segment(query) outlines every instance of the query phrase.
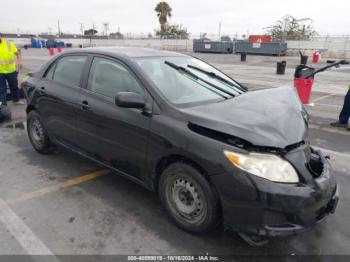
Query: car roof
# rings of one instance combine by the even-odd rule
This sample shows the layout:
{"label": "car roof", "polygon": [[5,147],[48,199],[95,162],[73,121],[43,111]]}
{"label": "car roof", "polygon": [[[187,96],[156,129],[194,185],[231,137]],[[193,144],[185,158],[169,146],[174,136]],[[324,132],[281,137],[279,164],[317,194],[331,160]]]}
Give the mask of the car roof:
{"label": "car roof", "polygon": [[171,57],[178,56],[176,57],[187,56],[182,54],[174,52],[159,50],[149,48],[129,47],[90,47],[88,48],[84,48],[79,50],[84,51],[102,54],[121,55],[132,58],[136,58],[136,57],[140,58],[145,57],[166,57],[173,56]]}

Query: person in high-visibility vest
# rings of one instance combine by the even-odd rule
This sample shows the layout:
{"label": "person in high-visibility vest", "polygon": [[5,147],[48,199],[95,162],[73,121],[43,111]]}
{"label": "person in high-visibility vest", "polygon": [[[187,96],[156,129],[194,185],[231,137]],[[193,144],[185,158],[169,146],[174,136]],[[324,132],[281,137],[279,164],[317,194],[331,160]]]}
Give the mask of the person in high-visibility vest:
{"label": "person in high-visibility vest", "polygon": [[17,69],[21,69],[23,67],[22,58],[20,53],[14,43],[3,38],[0,32],[0,102],[3,108],[7,106],[6,96],[7,94],[7,82],[9,86],[14,104],[15,103],[20,103],[20,97],[18,85],[18,73]]}
{"label": "person in high-visibility vest", "polygon": [[343,107],[341,111],[339,116],[339,120],[335,122],[331,123],[331,126],[336,127],[342,127],[347,128],[348,131],[350,131],[350,86],[349,84],[349,88],[345,97]]}

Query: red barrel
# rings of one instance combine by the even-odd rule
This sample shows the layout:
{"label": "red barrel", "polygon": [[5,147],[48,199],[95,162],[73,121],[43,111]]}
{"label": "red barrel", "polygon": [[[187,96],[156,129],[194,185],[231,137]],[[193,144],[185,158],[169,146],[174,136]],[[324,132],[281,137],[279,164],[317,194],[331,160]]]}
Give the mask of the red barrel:
{"label": "red barrel", "polygon": [[55,54],[54,49],[55,48],[49,48],[49,55],[52,56]]}
{"label": "red barrel", "polygon": [[62,48],[61,47],[57,47],[57,50],[59,53],[62,52]]}
{"label": "red barrel", "polygon": [[312,88],[314,80],[314,79],[295,78],[294,81],[294,85],[298,93],[300,99],[303,104],[309,104],[311,95]]}
{"label": "red barrel", "polygon": [[313,55],[313,60],[311,61],[315,64],[318,63],[320,59],[320,55],[319,52],[315,52]]}

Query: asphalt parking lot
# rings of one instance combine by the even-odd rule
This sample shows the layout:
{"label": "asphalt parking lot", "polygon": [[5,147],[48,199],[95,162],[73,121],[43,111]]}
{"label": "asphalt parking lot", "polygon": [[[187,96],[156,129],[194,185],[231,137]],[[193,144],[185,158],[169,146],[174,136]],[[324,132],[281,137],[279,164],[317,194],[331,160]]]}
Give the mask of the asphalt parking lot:
{"label": "asphalt parking lot", "polygon": [[[313,106],[306,106],[311,117],[310,126],[310,139],[312,144],[330,156],[336,178],[340,186],[340,201],[336,214],[313,229],[298,236],[271,240],[268,245],[257,248],[249,247],[236,234],[226,233],[220,228],[209,234],[202,236],[191,235],[175,227],[168,219],[156,195],[121,177],[112,174],[87,160],[68,152],[60,150],[51,155],[39,155],[32,148],[28,140],[24,126],[18,123],[25,121],[24,106],[10,105],[15,114],[15,122],[3,124],[0,128],[0,244],[0,254],[73,254],[92,254],[96,255],[117,254],[131,255],[138,254],[173,254],[248,255],[350,255],[350,229],[348,225],[350,214],[349,206],[350,198],[350,132],[343,129],[334,129],[329,126],[329,122],[337,118],[349,80],[350,68],[341,68],[321,74],[317,77],[312,98]],[[283,85],[292,85],[293,70],[299,58],[289,58],[249,56],[246,63],[241,63],[237,55],[201,54],[192,54],[215,65],[252,90]],[[24,50],[23,54],[25,67],[23,73],[36,69],[50,58],[45,50]],[[288,62],[287,75],[279,76],[275,74],[275,62],[283,59]]]}

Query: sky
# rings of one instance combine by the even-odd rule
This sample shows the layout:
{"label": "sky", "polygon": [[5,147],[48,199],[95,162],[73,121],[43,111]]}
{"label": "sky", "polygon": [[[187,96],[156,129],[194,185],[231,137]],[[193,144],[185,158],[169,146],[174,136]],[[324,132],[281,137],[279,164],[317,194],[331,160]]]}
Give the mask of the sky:
{"label": "sky", "polygon": [[[240,35],[260,34],[265,32],[264,28],[273,24],[276,20],[281,19],[284,15],[289,14],[299,19],[308,17],[313,19],[313,26],[320,35],[337,35],[350,34],[350,0],[336,0],[332,1],[316,0],[205,0],[167,0],[173,10],[173,17],[170,19],[170,23],[182,24],[194,36],[205,32],[209,34],[218,34],[221,21],[221,35]],[[160,0],[44,0],[1,0],[1,9],[6,10],[0,14],[0,32],[28,33],[52,32],[57,33],[57,21],[60,21],[61,31],[79,34],[82,22],[85,29],[90,29],[94,23],[97,30],[102,32],[103,23],[108,22],[110,28],[109,32],[117,32],[119,27],[122,34],[130,33],[134,35],[153,33],[159,26],[157,17],[154,8]]]}

